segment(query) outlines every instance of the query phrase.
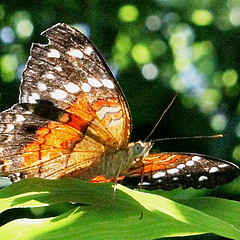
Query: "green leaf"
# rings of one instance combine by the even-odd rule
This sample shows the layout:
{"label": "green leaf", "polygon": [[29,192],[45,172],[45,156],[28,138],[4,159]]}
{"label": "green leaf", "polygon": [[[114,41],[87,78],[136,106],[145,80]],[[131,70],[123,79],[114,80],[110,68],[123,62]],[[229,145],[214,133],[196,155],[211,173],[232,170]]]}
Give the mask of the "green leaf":
{"label": "green leaf", "polygon": [[204,197],[196,199],[191,199],[180,201],[182,203],[192,208],[194,208],[211,216],[215,217],[224,221],[226,221],[231,224],[235,227],[239,229],[240,229],[240,203],[236,201],[211,197]]}
{"label": "green leaf", "polygon": [[[233,220],[230,216],[234,211],[234,209],[240,209],[240,203],[223,199],[209,198],[185,200],[184,205],[173,201],[163,197],[152,194],[131,190],[118,184],[115,194],[112,184],[100,184],[83,182],[77,179],[52,180],[36,179],[25,179],[10,186],[0,191],[0,210],[4,211],[11,208],[28,207],[33,209],[60,203],[70,202],[74,203],[72,209],[66,211],[58,216],[34,219],[20,218],[9,222],[0,228],[0,235],[2,239],[54,239],[147,239],[154,239],[164,237],[193,235],[207,233],[213,233],[236,240],[240,234],[238,219]],[[233,218],[238,218],[240,212],[236,212]],[[223,208],[224,214],[217,212]],[[232,207],[229,213],[228,207]],[[210,205],[210,210],[206,207]]]}

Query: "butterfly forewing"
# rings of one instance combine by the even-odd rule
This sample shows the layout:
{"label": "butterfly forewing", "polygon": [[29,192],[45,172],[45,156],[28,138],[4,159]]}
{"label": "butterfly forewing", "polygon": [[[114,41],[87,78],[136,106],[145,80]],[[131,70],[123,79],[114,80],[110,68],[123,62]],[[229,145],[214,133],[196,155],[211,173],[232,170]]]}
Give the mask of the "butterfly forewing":
{"label": "butterfly forewing", "polygon": [[[239,168],[235,164],[222,160],[198,154],[186,153],[161,153],[159,154],[150,154],[140,162],[135,163],[128,171],[123,181],[123,184],[133,187],[141,187],[147,189],[156,189],[171,190],[175,188],[181,187],[184,189],[191,187],[198,189],[203,188],[212,188],[218,185],[226,184],[239,176]],[[143,181],[141,179],[143,175]]]}
{"label": "butterfly forewing", "polygon": [[58,108],[60,108],[75,115],[84,122],[79,128],[84,124],[87,128],[90,124],[93,133],[97,132],[98,138],[105,145],[115,148],[126,147],[129,141],[130,133],[130,118],[127,103],[116,80],[114,78],[106,64],[90,40],[77,30],[65,24],[58,24],[42,33],[49,39],[49,44],[33,44],[31,50],[31,54],[24,72],[21,86],[20,103],[37,103],[40,101],[48,101]]}
{"label": "butterfly forewing", "polygon": [[[0,125],[1,134],[0,143],[0,156],[1,174],[6,175],[20,171],[27,177],[42,177],[52,179],[67,176],[79,177],[87,180],[101,160],[107,150],[114,151],[127,147],[129,141],[131,120],[126,100],[122,93],[120,88],[106,64],[90,40],[77,30],[65,24],[57,24],[43,33],[49,40],[48,44],[33,44],[28,62],[24,71],[20,91],[19,103],[14,109],[9,109],[1,114],[2,121]],[[92,166],[92,172],[88,174],[90,166]]]}

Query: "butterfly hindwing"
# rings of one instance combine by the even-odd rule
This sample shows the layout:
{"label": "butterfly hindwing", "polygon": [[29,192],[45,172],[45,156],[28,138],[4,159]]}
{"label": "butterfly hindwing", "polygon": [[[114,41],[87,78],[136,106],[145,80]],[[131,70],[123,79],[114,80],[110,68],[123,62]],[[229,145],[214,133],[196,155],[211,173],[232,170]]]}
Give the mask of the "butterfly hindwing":
{"label": "butterfly hindwing", "polygon": [[[191,187],[198,189],[203,188],[212,188],[218,185],[225,184],[239,176],[239,168],[235,164],[222,160],[198,154],[186,153],[160,153],[156,154],[150,154],[141,161],[137,162],[126,172],[123,184],[134,187],[140,186],[146,189],[156,189],[171,190],[175,188],[181,187],[184,189]],[[142,175],[143,177],[142,184],[141,181]]]}
{"label": "butterfly hindwing", "polygon": [[0,130],[1,134],[0,141],[0,171],[2,175],[8,175],[9,172],[15,171],[15,169],[21,168],[24,161],[22,154],[24,153],[24,147],[29,144],[37,140],[37,135],[36,133],[38,129],[46,125],[47,125],[47,121],[38,117],[33,115],[32,112],[28,111],[18,104],[15,104],[13,107],[5,111],[0,114]]}

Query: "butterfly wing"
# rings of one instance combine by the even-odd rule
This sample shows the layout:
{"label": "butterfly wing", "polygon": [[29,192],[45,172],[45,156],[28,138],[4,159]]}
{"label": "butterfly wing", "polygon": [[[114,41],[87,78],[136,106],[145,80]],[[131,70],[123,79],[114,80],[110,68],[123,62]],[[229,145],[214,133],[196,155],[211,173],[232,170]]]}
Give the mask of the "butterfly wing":
{"label": "butterfly wing", "polygon": [[135,163],[127,172],[125,177],[122,181],[122,184],[133,187],[141,186],[141,178],[143,173],[142,188],[151,190],[156,189],[171,190],[175,188],[181,187],[185,189],[190,187],[198,189],[203,188],[213,188],[218,185],[226,184],[239,176],[240,172],[239,167],[232,163],[222,160],[198,154],[186,153],[161,153],[157,154],[150,154],[141,161]]}
{"label": "butterfly wing", "polygon": [[0,175],[7,175],[11,173],[19,172],[28,177],[58,178],[65,176],[77,176],[82,175],[82,179],[87,179],[94,174],[94,170],[102,159],[106,151],[115,151],[126,147],[129,141],[131,129],[131,119],[126,100],[117,82],[97,50],[87,37],[75,29],[65,24],[58,24],[42,33],[49,39],[48,44],[33,44],[30,56],[23,74],[20,90],[19,104],[1,114],[0,130],[2,135],[0,141]]}
{"label": "butterfly wing", "polygon": [[102,142],[103,144],[113,148],[124,148],[128,145],[130,134],[130,127],[131,121],[127,102],[117,82],[103,59],[97,50],[87,37],[75,29],[65,24],[58,24],[42,33],[42,35],[48,37],[49,44],[33,44],[31,50],[31,54],[24,72],[21,86],[20,103],[37,103],[42,100],[48,101],[58,108],[65,110],[82,119],[88,127],[89,134],[97,135],[98,140]]}

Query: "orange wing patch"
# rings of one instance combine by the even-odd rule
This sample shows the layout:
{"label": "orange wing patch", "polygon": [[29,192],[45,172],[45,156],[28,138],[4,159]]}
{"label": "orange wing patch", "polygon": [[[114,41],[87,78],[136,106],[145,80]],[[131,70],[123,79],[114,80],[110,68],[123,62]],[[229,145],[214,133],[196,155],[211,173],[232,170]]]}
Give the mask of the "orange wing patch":
{"label": "orange wing patch", "polygon": [[[89,105],[89,100],[87,99],[86,98],[84,94],[79,94],[79,95],[76,100],[71,106],[71,107],[65,110],[70,113],[71,113],[76,116],[77,116],[81,119],[86,123],[87,122],[91,122],[96,116],[95,112]],[[78,126],[77,129],[79,129]]]}
{"label": "orange wing patch", "polygon": [[68,120],[65,114],[60,120],[86,134],[104,145],[109,146],[112,148],[119,148],[122,144],[122,138],[127,139],[123,130],[126,128],[123,116],[122,107],[120,104],[118,99],[114,99],[98,100],[94,101],[91,105],[89,104],[90,100],[82,93],[78,97],[76,101],[74,102],[70,108],[66,109],[67,112],[71,113]]}
{"label": "orange wing patch", "polygon": [[168,169],[172,168],[172,166],[177,160],[182,158],[182,155],[174,155],[163,153],[161,154],[150,154],[146,157],[142,159],[142,160],[135,163],[128,171],[124,172],[124,175],[132,175],[130,174],[136,175],[140,175],[144,173],[154,172],[155,171],[163,169]]}
{"label": "orange wing patch", "polygon": [[[126,175],[135,175],[140,176],[145,173],[153,172],[158,170],[171,168],[172,166],[176,161],[177,160],[182,158],[182,155],[176,155],[166,154],[162,153],[164,154],[150,154],[145,158],[140,161],[136,162],[132,167],[125,172],[124,171],[124,176],[120,176],[116,179],[119,181],[124,179]],[[98,182],[102,183],[107,182],[113,182],[116,180],[114,179],[108,179],[102,176],[98,176],[92,179],[91,178],[91,182]]]}
{"label": "orange wing patch", "polygon": [[[91,182],[96,183],[104,183],[111,182],[115,182],[115,179],[111,178],[112,179],[108,179],[103,176],[99,175],[101,176],[94,177],[96,178],[91,179]],[[117,178],[117,181],[123,180],[125,176],[121,176]]]}
{"label": "orange wing patch", "polygon": [[97,176],[100,163],[106,151],[105,146],[119,147],[119,143],[115,136],[120,133],[114,132],[111,128],[115,129],[118,124],[120,128],[114,131],[122,130],[123,125],[122,116],[122,112],[117,100],[112,99],[108,100],[101,100],[95,101],[91,107],[83,95],[80,94],[75,102],[70,108],[66,109],[66,113],[60,118],[60,122],[51,121],[45,126],[39,129],[36,133],[36,140],[24,147],[21,156],[22,160],[17,167],[12,166],[8,166],[11,172],[20,171],[28,177],[42,177],[51,179],[68,176],[77,177],[89,180],[93,177]]}
{"label": "orange wing patch", "polygon": [[97,131],[102,138],[104,145],[109,146],[112,148],[118,149],[124,145],[128,143],[128,130],[130,129],[128,121],[129,119],[123,116],[123,112],[125,109],[121,105],[118,99],[109,99],[105,100],[101,100],[95,101],[92,107],[96,112],[96,118],[93,122],[92,127],[94,131]]}
{"label": "orange wing patch", "polygon": [[104,146],[88,136],[65,124],[50,122],[46,128],[43,128],[38,131],[38,139],[24,148],[24,152],[22,155],[25,159],[17,170],[22,172],[28,177],[40,177],[48,179],[53,179],[65,177],[77,177],[83,180],[89,180],[93,177],[97,176],[100,164],[104,155],[105,150]]}
{"label": "orange wing patch", "polygon": [[149,154],[146,158],[142,159],[142,163],[144,167],[144,170],[143,170],[145,173],[150,172],[156,171],[160,169],[165,169],[170,168],[172,167],[172,163],[175,163],[178,159],[182,158],[182,155],[178,155],[162,154]]}
{"label": "orange wing patch", "polygon": [[80,141],[83,136],[80,135],[78,131],[73,128],[63,124],[62,123],[50,122],[46,127],[42,128],[37,131],[37,140],[30,144],[27,144],[23,151],[22,157],[25,159],[22,163],[21,168],[26,168],[30,167],[34,164],[41,164],[41,162],[48,161],[64,155],[70,153],[73,147],[77,141]]}

